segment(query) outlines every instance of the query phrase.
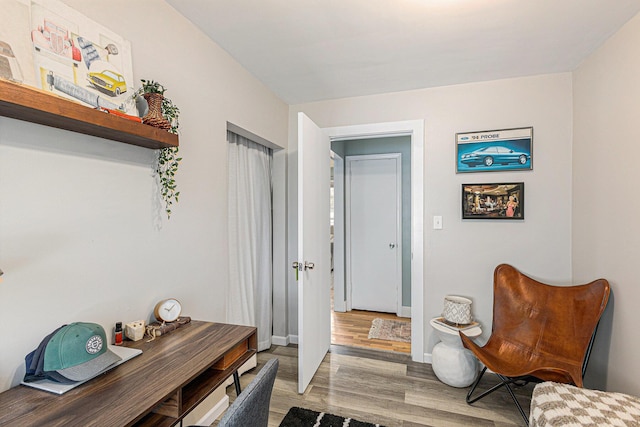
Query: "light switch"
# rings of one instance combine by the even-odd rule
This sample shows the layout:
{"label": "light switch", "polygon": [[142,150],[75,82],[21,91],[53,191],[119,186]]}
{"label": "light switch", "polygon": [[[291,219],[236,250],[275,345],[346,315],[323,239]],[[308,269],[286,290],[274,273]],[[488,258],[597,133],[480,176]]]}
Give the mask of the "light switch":
{"label": "light switch", "polygon": [[441,229],[443,228],[442,223],[442,216],[434,216],[433,219],[433,229]]}

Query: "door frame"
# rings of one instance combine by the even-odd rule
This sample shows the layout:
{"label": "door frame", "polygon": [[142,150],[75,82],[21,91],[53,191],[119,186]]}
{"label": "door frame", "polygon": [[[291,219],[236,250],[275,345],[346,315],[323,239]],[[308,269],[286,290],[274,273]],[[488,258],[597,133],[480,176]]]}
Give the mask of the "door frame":
{"label": "door frame", "polygon": [[323,129],[332,141],[365,139],[398,136],[409,136],[411,140],[411,210],[412,237],[411,250],[411,270],[412,274],[411,285],[411,323],[412,327],[411,340],[411,356],[413,361],[424,363],[425,359],[424,346],[424,120],[410,120],[404,121],[333,127]]}
{"label": "door frame", "polygon": [[[333,172],[334,176],[333,182],[334,188],[334,218],[333,259],[334,307],[334,311],[341,312],[346,312],[352,308],[347,308],[346,302],[347,300],[345,292],[345,256],[345,228],[344,219],[345,215],[344,196],[344,181],[345,159],[338,154],[332,151],[331,153],[333,160],[334,168]],[[341,238],[336,238],[336,236],[341,236]]]}
{"label": "door frame", "polygon": [[346,252],[345,263],[347,281],[346,292],[346,305],[348,311],[352,310],[352,298],[353,282],[351,276],[352,272],[351,259],[351,185],[350,181],[351,173],[351,161],[368,160],[391,159],[395,160],[397,168],[396,177],[396,231],[396,244],[398,249],[396,252],[396,264],[398,267],[396,273],[396,315],[401,316],[402,312],[402,243],[402,184],[401,153],[387,153],[385,154],[349,155],[345,157],[345,173],[349,178],[349,185],[345,185],[345,228],[344,239],[346,244],[345,254]]}

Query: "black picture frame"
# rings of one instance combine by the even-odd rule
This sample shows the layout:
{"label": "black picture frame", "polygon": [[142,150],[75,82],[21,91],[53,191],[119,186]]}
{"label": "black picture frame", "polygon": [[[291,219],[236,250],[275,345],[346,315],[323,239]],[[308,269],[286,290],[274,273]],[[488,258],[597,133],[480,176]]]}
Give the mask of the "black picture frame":
{"label": "black picture frame", "polygon": [[525,205],[524,182],[513,182],[511,183],[484,183],[462,184],[462,219],[515,220],[524,220],[525,216]]}

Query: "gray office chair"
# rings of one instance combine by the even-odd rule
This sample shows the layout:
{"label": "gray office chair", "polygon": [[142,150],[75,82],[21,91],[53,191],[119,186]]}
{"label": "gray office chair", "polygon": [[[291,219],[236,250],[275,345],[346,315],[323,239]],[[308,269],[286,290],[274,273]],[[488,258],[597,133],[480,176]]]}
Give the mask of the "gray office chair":
{"label": "gray office chair", "polygon": [[279,362],[278,358],[273,358],[267,362],[248,386],[240,394],[229,407],[220,420],[217,427],[268,427],[270,400]]}

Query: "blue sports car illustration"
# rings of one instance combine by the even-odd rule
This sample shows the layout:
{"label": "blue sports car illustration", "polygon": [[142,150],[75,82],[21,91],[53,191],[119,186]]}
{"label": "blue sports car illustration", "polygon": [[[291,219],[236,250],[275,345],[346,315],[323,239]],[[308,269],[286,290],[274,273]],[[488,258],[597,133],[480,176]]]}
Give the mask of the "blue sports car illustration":
{"label": "blue sports car illustration", "polygon": [[484,147],[469,153],[463,154],[460,159],[461,162],[471,167],[482,165],[489,167],[495,164],[501,164],[505,165],[511,163],[517,163],[524,165],[530,157],[529,153],[515,151],[511,149],[501,146],[491,146],[487,147]]}

